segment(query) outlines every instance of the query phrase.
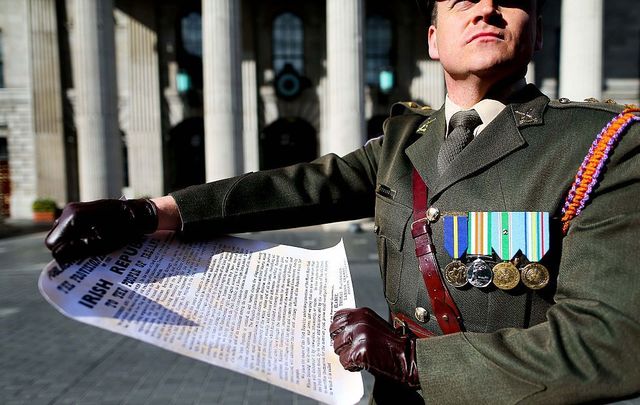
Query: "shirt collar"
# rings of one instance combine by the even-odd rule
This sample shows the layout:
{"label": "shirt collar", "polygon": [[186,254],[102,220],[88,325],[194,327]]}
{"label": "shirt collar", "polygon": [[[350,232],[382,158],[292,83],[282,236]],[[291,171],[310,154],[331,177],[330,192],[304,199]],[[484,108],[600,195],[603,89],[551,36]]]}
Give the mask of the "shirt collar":
{"label": "shirt collar", "polygon": [[[476,136],[482,132],[497,116],[506,106],[506,105],[499,101],[494,99],[487,98],[480,101],[470,108],[469,109],[475,109],[483,123],[474,130],[474,136]],[[449,123],[451,118],[455,113],[464,110],[452,101],[447,94],[445,102],[445,109],[446,127],[448,132]],[[512,94],[517,91],[526,86],[526,81],[522,78],[510,88],[508,93]]]}

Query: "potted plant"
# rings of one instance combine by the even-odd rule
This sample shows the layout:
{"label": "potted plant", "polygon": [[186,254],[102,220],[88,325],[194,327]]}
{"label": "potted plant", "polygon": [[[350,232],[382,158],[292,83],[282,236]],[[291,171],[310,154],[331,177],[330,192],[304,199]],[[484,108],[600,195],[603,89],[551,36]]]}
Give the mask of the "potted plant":
{"label": "potted plant", "polygon": [[32,207],[33,214],[33,218],[35,222],[45,222],[50,223],[54,221],[57,207],[56,203],[53,199],[47,198],[39,198],[34,201]]}

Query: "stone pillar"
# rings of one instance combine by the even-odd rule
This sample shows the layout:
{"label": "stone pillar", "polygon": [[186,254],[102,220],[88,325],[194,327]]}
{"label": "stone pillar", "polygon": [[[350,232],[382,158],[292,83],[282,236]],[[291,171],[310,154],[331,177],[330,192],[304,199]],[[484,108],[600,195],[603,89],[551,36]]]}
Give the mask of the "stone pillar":
{"label": "stone pillar", "polygon": [[118,124],[113,5],[112,0],[76,0],[74,17],[73,76],[75,87],[75,112],[78,141],[78,148],[80,199],[85,201],[108,197],[120,198],[123,183],[122,168],[122,145]]}
{"label": "stone pillar", "polygon": [[[244,172],[250,172],[259,170],[259,133],[258,110],[258,81],[256,57],[257,51],[255,43],[255,25],[256,19],[253,13],[243,13],[242,18],[242,63],[241,67],[242,75],[242,101],[243,123],[243,146]],[[254,7],[251,2],[244,1],[242,7]]]}
{"label": "stone pillar", "polygon": [[326,129],[321,140],[320,149],[322,154],[331,153],[343,155],[352,151],[363,145],[365,139],[364,110],[363,25],[363,0],[327,0],[327,82]]}
{"label": "stone pillar", "polygon": [[146,2],[136,1],[131,3],[131,7],[128,28],[130,53],[128,57],[129,67],[129,117],[126,132],[128,152],[129,184],[133,197],[162,195],[164,191],[163,180],[163,162],[162,135],[160,101],[160,88],[158,54],[156,47],[158,42],[156,33],[155,8],[152,2]]}
{"label": "stone pillar", "polygon": [[603,0],[562,0],[561,23],[560,76],[560,86],[559,97],[564,97],[575,100],[582,100],[592,97],[601,99],[603,87],[602,71],[603,49]]}
{"label": "stone pillar", "polygon": [[37,160],[37,194],[41,197],[47,197],[55,199],[60,206],[67,202],[67,190],[63,122],[60,65],[60,59],[58,51],[58,33],[56,17],[56,2],[52,0],[31,0],[29,5],[30,9],[31,26],[32,80],[34,126]]}
{"label": "stone pillar", "polygon": [[258,121],[257,70],[255,58],[251,55],[242,61],[243,109],[243,126],[244,172],[250,172],[259,170],[259,136]]}
{"label": "stone pillar", "polygon": [[243,170],[242,153],[242,99],[240,43],[240,3],[236,0],[202,0],[204,102],[206,179],[210,181],[240,174]]}

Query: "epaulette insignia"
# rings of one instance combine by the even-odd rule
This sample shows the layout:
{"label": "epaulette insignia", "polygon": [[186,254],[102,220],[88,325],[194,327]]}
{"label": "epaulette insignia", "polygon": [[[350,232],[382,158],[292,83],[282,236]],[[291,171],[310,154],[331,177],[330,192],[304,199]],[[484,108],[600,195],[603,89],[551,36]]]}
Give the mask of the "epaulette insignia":
{"label": "epaulette insignia", "polygon": [[518,117],[518,125],[522,125],[535,124],[540,123],[541,119],[542,118],[538,116],[537,117],[532,107],[532,109],[530,109],[525,112],[517,110],[515,110],[515,113]]}
{"label": "epaulette insignia", "polygon": [[430,124],[437,120],[434,118],[429,118],[431,119],[427,119],[424,123],[423,122],[420,126],[416,131],[416,133],[421,134],[427,133],[426,132]]}
{"label": "epaulette insignia", "polygon": [[419,114],[424,115],[433,109],[429,106],[422,106],[415,102],[411,101],[407,101],[403,102],[398,102],[394,104],[391,108],[391,116],[401,115],[408,111]]}

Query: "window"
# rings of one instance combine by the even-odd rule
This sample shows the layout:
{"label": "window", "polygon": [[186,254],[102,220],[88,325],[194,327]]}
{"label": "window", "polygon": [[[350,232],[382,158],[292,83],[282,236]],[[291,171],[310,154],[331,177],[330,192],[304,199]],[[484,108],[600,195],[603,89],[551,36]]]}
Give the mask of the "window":
{"label": "window", "polygon": [[3,42],[2,31],[0,31],[0,88],[4,88],[5,87],[4,76],[3,55]]}
{"label": "window", "polygon": [[181,23],[181,32],[183,47],[186,52],[193,56],[202,57],[202,23],[200,14],[193,12],[182,18]]}
{"label": "window", "polygon": [[385,77],[385,73],[388,73],[391,68],[392,30],[391,20],[378,15],[368,16],[366,23],[366,63],[365,67],[366,71],[366,83],[371,86],[380,87],[381,83],[381,73],[384,82],[388,81]]}
{"label": "window", "polygon": [[302,20],[292,13],[286,12],[279,15],[274,19],[273,24],[272,40],[273,48],[273,69],[277,75],[289,63],[299,74],[303,74],[304,64],[304,32]]}

